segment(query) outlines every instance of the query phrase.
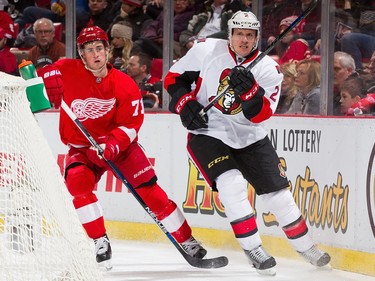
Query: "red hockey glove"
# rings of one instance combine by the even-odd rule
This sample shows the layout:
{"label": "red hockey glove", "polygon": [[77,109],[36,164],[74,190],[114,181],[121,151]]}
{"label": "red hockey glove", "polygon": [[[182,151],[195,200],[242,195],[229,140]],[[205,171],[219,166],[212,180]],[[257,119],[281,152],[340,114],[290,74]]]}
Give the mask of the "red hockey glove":
{"label": "red hockey glove", "polygon": [[61,106],[61,104],[63,96],[63,86],[62,77],[60,72],[57,68],[52,65],[48,65],[44,67],[37,70],[38,76],[42,77],[43,79],[46,90],[49,100],[53,106],[57,109]]}
{"label": "red hockey glove", "polygon": [[100,146],[101,146],[103,150],[103,154],[101,156],[98,151],[95,147],[92,146],[86,150],[86,155],[89,160],[95,164],[102,167],[106,164],[104,160],[108,160],[112,161],[119,153],[120,152],[119,147],[119,142],[113,137],[101,137],[100,140],[106,139],[105,143],[101,143]]}
{"label": "red hockey glove", "polygon": [[259,84],[256,81],[253,75],[250,70],[248,70],[242,66],[235,66],[231,71],[229,75],[229,85],[233,90],[236,96],[240,97],[241,101],[247,101],[254,97],[258,92],[260,88]]}
{"label": "red hockey glove", "polygon": [[112,161],[118,155],[120,151],[119,147],[119,143],[115,138],[111,137],[109,137],[105,144],[103,155],[106,160],[108,160]]}

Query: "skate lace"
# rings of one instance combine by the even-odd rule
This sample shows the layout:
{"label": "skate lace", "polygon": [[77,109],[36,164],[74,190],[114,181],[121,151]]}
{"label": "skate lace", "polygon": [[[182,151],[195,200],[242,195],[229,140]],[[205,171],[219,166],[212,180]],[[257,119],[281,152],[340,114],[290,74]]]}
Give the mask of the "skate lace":
{"label": "skate lace", "polygon": [[271,257],[264,251],[262,247],[258,247],[258,248],[248,251],[247,252],[250,258],[260,263],[261,263],[267,260],[267,259]]}
{"label": "skate lace", "polygon": [[301,255],[310,261],[317,261],[323,256],[324,252],[323,252],[319,249],[317,247],[313,246],[308,250],[304,252],[301,253]]}
{"label": "skate lace", "polygon": [[321,250],[315,246],[313,246],[308,250],[304,252],[300,253],[305,260],[316,266],[321,267],[327,265],[330,261],[331,258],[329,254]]}
{"label": "skate lace", "polygon": [[194,256],[202,247],[201,246],[201,242],[197,241],[194,237],[192,237],[186,241],[182,243],[181,244],[182,248],[190,255]]}
{"label": "skate lace", "polygon": [[106,252],[108,250],[109,240],[107,236],[104,236],[94,240],[95,246],[95,250],[96,254],[102,254]]}

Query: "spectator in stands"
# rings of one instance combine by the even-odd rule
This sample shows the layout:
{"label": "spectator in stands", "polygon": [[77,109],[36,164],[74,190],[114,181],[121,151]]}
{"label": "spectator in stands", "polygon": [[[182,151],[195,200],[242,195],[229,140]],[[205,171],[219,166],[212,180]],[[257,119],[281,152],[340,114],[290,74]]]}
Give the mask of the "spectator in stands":
{"label": "spectator in stands", "polygon": [[363,80],[359,77],[358,76],[356,77],[352,77],[347,79],[342,83],[340,93],[340,109],[342,114],[347,115],[352,115],[354,114],[353,109],[356,107],[354,107],[350,110],[349,110],[353,105],[357,103],[362,99],[366,97],[366,93],[365,84]]}
{"label": "spectator in stands", "polygon": [[[353,18],[351,14],[340,8],[335,9],[335,23],[336,27],[335,34],[335,45],[334,50],[341,50],[340,41],[343,36],[344,35],[351,32],[356,25]],[[316,42],[314,46],[314,54],[319,55],[320,53],[321,41],[320,37]],[[321,30],[321,25],[318,26],[317,34],[320,34]]]}
{"label": "spectator in stands", "polygon": [[137,54],[133,54],[130,58],[129,62],[127,66],[127,74],[136,82],[140,89],[143,98],[144,108],[156,108],[161,106],[160,101],[162,86],[160,79],[155,77],[151,76],[150,72],[152,63],[152,58],[148,55],[144,53]]}
{"label": "spectator in stands", "polygon": [[252,10],[252,2],[254,1],[250,0],[242,0],[241,3],[242,1],[242,6],[241,10],[244,11],[246,11],[251,12]]}
{"label": "spectator in stands", "polygon": [[296,63],[294,62],[288,62],[281,65],[281,71],[283,74],[283,80],[281,86],[281,93],[279,102],[275,112],[277,114],[281,114],[286,113],[289,109],[298,91],[298,89],[295,85],[296,67]]}
{"label": "spectator in stands", "polygon": [[[19,30],[21,31],[29,25],[34,23],[38,19],[43,18],[47,18],[54,22],[58,22],[65,23],[65,1],[59,0],[50,0],[50,8],[46,7],[34,6],[30,6],[25,8],[22,13],[22,16],[17,18],[15,21],[19,26]],[[76,0],[76,15],[77,31],[79,31],[81,27],[82,29],[84,24],[81,21],[85,21],[87,25],[88,13],[88,5],[86,0]]]}
{"label": "spectator in stands", "polygon": [[104,30],[109,30],[109,28],[111,24],[113,19],[112,14],[112,3],[107,0],[88,0],[89,14],[89,20],[86,26],[88,27],[97,26],[98,26]]}
{"label": "spectator in stands", "polygon": [[33,25],[31,25],[21,30],[18,34],[15,40],[13,47],[21,49],[27,50],[31,48],[36,45],[36,40],[35,35],[33,29]]}
{"label": "spectator in stands", "polygon": [[293,101],[289,109],[286,113],[289,114],[303,114],[316,115],[320,113],[320,63],[315,60],[308,59],[297,62],[296,67],[295,85],[297,86],[298,92]]}
{"label": "spectator in stands", "polygon": [[[304,25],[304,20],[302,20],[296,27],[289,31],[286,35],[280,42],[277,47],[277,54],[279,58],[279,64],[282,64],[286,62],[299,61],[310,57],[310,51],[308,42],[300,37],[302,33]],[[297,18],[297,16],[291,16],[281,20],[279,27],[280,29],[280,34],[292,24]]]}
{"label": "spectator in stands", "polygon": [[[320,38],[319,27],[321,23],[321,1],[317,1],[317,5],[310,13],[305,19],[305,23],[303,29],[303,33],[301,34],[301,38],[305,39],[309,44],[311,50],[313,48],[315,43],[318,38]],[[315,0],[301,0],[301,10],[294,15],[299,15],[303,13],[306,9],[312,5]]]}
{"label": "spectator in stands", "polygon": [[179,40],[182,50],[181,56],[185,54],[187,50],[191,48],[196,40],[200,40],[209,37],[213,37],[218,38],[227,39],[227,23],[233,14],[233,13],[241,9],[240,2],[236,1],[220,0],[208,0],[204,5],[201,10],[197,11],[190,21],[186,30],[182,31],[180,35]]}
{"label": "spectator in stands", "polygon": [[346,1],[345,11],[350,12],[353,16],[354,20],[358,22],[357,26],[350,32],[342,36],[340,41],[341,51],[351,54],[354,59],[356,66],[357,70],[363,69],[363,61],[367,61],[371,56],[372,53],[375,49],[375,2],[371,0],[362,0],[354,2],[355,1]]}
{"label": "spectator in stands", "polygon": [[126,71],[126,67],[129,61],[131,51],[133,46],[132,37],[132,27],[127,24],[126,22],[122,23],[120,22],[113,25],[111,29],[111,41],[109,55],[109,61],[115,68],[120,70],[124,72]]}
{"label": "spectator in stands", "polygon": [[[179,43],[179,39],[181,32],[187,28],[189,21],[192,17],[194,13],[194,10],[192,5],[191,0],[174,0],[174,14],[173,27],[174,35],[173,33],[174,47],[174,58],[176,59],[181,57],[181,47]],[[161,12],[156,20],[152,21],[152,23],[146,28],[142,34],[143,39],[151,41],[150,47],[157,50],[162,51],[163,43],[163,19],[165,13]]]}
{"label": "spectator in stands", "polygon": [[291,15],[299,15],[299,7],[293,1],[281,0],[274,0],[268,5],[264,6],[263,10],[262,25],[262,30],[261,34],[262,38],[261,45],[261,50],[265,50],[267,46],[271,44],[275,39],[279,33],[279,24],[281,20]]}
{"label": "spectator in stands", "polygon": [[333,84],[334,88],[333,93],[333,115],[342,115],[341,104],[341,95],[340,97],[341,86],[346,79],[350,77],[358,76],[358,74],[355,70],[355,64],[354,60],[350,54],[339,51],[334,52],[334,60],[333,64],[334,70],[334,75]]}
{"label": "spectator in stands", "polygon": [[[0,5],[4,5],[5,6],[4,11],[7,11],[10,15],[14,22],[17,22],[17,19],[21,17],[23,12],[27,7],[32,6],[38,5],[40,7],[45,7],[46,4],[42,1],[26,0],[21,1],[17,0],[0,0]],[[48,4],[49,0],[45,0]]]}
{"label": "spectator in stands", "polygon": [[119,22],[127,22],[131,25],[133,30],[133,34],[132,38],[133,42],[139,39],[143,30],[152,22],[152,18],[144,13],[142,8],[143,4],[142,0],[123,0],[117,2],[114,6],[113,10],[118,12],[114,15],[114,19],[112,24]]}
{"label": "spectator in stands", "polygon": [[65,46],[66,45],[54,38],[54,33],[55,31],[53,23],[50,19],[44,18],[40,18],[33,24],[33,28],[37,44],[30,49],[28,56],[28,60],[32,61],[35,65],[37,59],[41,56],[49,56],[52,60],[54,62],[63,57],[65,57]]}
{"label": "spectator in stands", "polygon": [[375,50],[372,55],[368,64],[364,70],[361,74],[361,78],[362,76],[366,83],[367,94],[368,93],[375,93]]}
{"label": "spectator in stands", "polygon": [[13,21],[8,13],[4,11],[0,11],[0,71],[10,74],[17,74],[17,59],[14,54],[10,52],[10,47],[12,46],[14,39],[13,40],[14,34],[14,25]]}
{"label": "spectator in stands", "polygon": [[160,13],[163,9],[163,0],[152,0],[148,2],[146,6],[145,13],[148,15],[154,20],[158,17]]}
{"label": "spectator in stands", "polygon": [[[19,24],[20,31],[28,24],[33,24],[37,19],[42,18],[47,18],[54,22],[60,22],[64,23],[65,19],[65,0],[50,0],[50,10],[46,7],[34,6],[30,6],[25,8],[22,13],[22,17],[16,18],[15,22]],[[76,0],[76,7],[77,23],[80,18],[87,17],[88,10],[87,1],[85,0]]]}
{"label": "spectator in stands", "polygon": [[37,70],[47,65],[51,65],[53,63],[52,59],[48,56],[40,56],[36,61],[35,66],[36,70]]}

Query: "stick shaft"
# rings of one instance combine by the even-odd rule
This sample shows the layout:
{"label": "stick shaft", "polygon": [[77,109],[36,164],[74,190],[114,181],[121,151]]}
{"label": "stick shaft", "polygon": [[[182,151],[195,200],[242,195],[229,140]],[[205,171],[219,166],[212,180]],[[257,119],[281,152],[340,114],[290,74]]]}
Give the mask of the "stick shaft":
{"label": "stick shaft", "polygon": [[163,224],[158,220],[156,216],[134,189],[134,187],[130,184],[112,161],[106,160],[103,156],[103,149],[94,139],[84,126],[79,120],[69,107],[63,100],[61,106],[63,109],[84,135],[94,148],[95,147],[98,151],[99,155],[101,155],[108,164],[113,172],[122,182],[128,189],[136,199],[143,208],[152,218],[159,227],[176,247],[180,252],[183,251],[179,245],[179,244],[174,238],[167,230]]}
{"label": "stick shaft", "polygon": [[100,154],[110,167],[115,176],[120,179],[142,207],[172,243],[180,253],[187,262],[192,266],[200,268],[217,268],[225,266],[228,264],[228,259],[224,256],[206,259],[202,259],[195,257],[190,256],[189,254],[185,252],[181,245],[171,234],[144,201],[138,194],[133,186],[129,183],[121,172],[112,161],[105,159],[103,155],[103,149],[95,140],[65,102],[63,100],[61,106],[71,119],[76,125],[88,140],[91,144],[94,147],[98,150],[99,156]]}

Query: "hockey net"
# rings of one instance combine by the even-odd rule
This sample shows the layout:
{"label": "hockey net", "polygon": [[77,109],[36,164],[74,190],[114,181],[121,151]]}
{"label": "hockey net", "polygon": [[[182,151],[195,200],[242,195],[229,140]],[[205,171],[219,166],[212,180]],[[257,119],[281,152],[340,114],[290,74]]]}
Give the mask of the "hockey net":
{"label": "hockey net", "polygon": [[62,280],[87,281],[104,280],[96,263],[94,250],[82,228],[64,183],[60,170],[47,142],[30,109],[29,103],[26,96],[24,79],[0,72],[0,281],[48,280],[55,281]]}

